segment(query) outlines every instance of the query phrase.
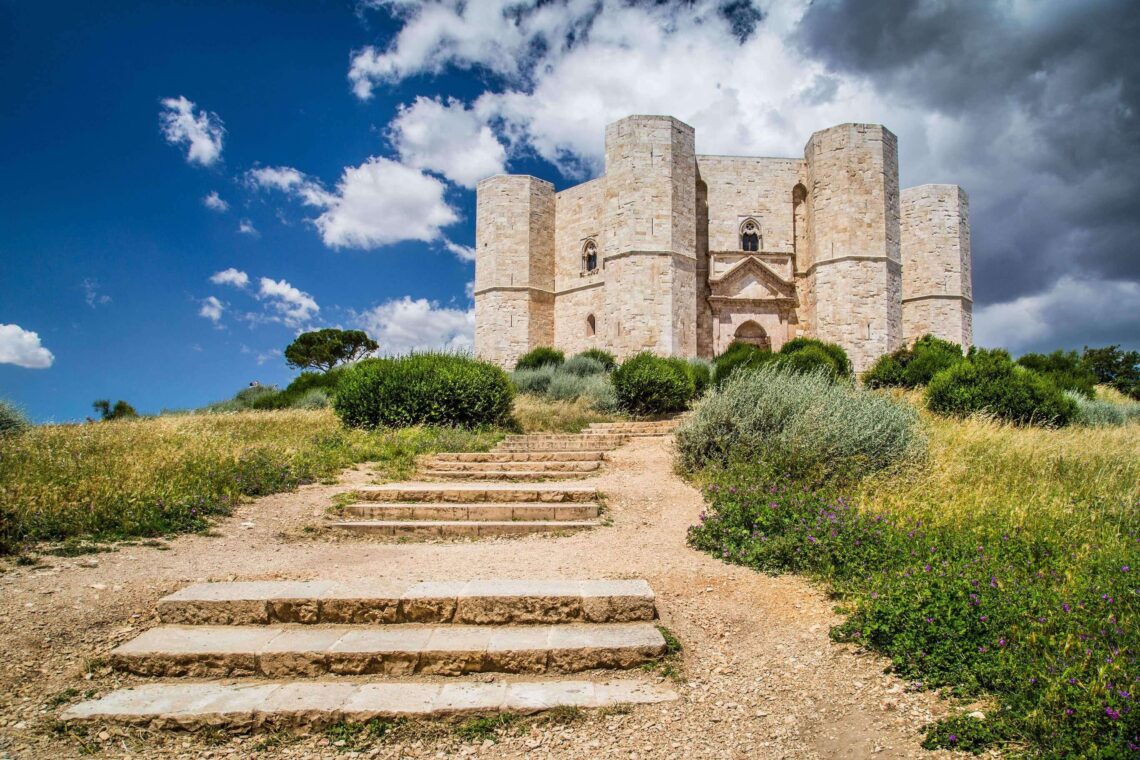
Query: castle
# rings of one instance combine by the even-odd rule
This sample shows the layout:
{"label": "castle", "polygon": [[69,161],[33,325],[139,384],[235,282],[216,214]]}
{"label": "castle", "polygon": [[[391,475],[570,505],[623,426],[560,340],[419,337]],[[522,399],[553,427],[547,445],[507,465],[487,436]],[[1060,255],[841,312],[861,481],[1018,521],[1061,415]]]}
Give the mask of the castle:
{"label": "castle", "polygon": [[664,356],[712,358],[736,339],[777,349],[794,336],[809,336],[840,344],[861,373],[879,357],[927,333],[968,346],[972,338],[971,261],[967,196],[957,185],[924,185],[900,191],[896,136],[879,124],[843,124],[812,134],[802,159],[696,155],[694,128],[668,116],[629,116],[605,128],[605,175],[556,193],[551,183],[526,175],[497,175],[481,181],[477,189],[475,308],[475,354],[511,369],[519,355],[537,346],[554,346],[570,354],[598,346],[622,358],[645,349]]}

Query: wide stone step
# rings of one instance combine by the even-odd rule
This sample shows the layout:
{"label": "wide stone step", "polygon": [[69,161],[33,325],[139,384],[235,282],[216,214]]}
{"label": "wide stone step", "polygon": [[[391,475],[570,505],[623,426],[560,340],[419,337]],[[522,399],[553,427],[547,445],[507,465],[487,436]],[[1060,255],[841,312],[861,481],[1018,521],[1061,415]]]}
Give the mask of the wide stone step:
{"label": "wide stone step", "polygon": [[551,485],[521,486],[510,484],[458,484],[454,485],[408,484],[395,483],[359,487],[347,492],[358,501],[395,502],[442,502],[473,503],[494,502],[498,503],[527,502],[559,503],[564,502],[592,502],[598,499],[597,490],[591,487],[567,485]]}
{"label": "wide stone step", "polygon": [[640,430],[651,429],[671,429],[676,427],[680,424],[680,420],[663,420],[659,421],[654,421],[638,422],[634,421],[614,422],[600,422],[592,423],[587,427],[586,431],[607,431],[617,433],[632,429]]}
{"label": "wide stone step", "polygon": [[425,469],[476,472],[485,471],[496,472],[507,471],[530,472],[594,472],[599,470],[603,464],[598,460],[589,461],[559,460],[537,461],[528,460],[518,461],[459,461],[430,457],[422,462]]}
{"label": "wide stone step", "polygon": [[528,714],[559,707],[592,708],[626,704],[646,704],[676,700],[676,691],[635,680],[617,680],[605,682],[550,680],[537,682],[353,683],[323,681],[218,683],[155,683],[117,690],[99,699],[80,703],[68,708],[60,718],[69,723],[105,722],[161,729],[178,728],[185,730],[210,729],[247,730],[256,727],[284,728],[321,727],[344,721],[363,723],[374,719],[428,718],[479,713],[507,712]]}
{"label": "wide stone step", "polygon": [[445,625],[331,626],[251,626],[167,625],[149,630],[109,653],[109,663],[116,669],[138,675],[172,677],[258,676],[280,678],[375,674],[406,676],[417,674],[451,676],[481,672],[522,673],[568,673],[601,668],[624,669],[636,667],[663,655],[667,646],[661,633],[650,623],[580,624],[562,625],[492,626]]}
{"label": "wide stone step", "polygon": [[594,442],[607,442],[620,445],[623,441],[625,435],[620,435],[600,433],[578,433],[574,434],[532,434],[508,435],[503,438],[501,443],[512,444],[522,442],[532,443],[537,442],[573,442],[588,439]]}
{"label": "wide stone step", "polygon": [[576,479],[587,477],[594,474],[589,472],[559,471],[522,471],[501,469],[480,471],[441,469],[426,469],[419,472],[425,479],[453,481],[514,481],[519,482]]}
{"label": "wide stone step", "polygon": [[600,462],[606,460],[606,454],[602,451],[547,451],[531,452],[489,452],[467,453],[443,453],[432,455],[431,460],[437,462],[492,463],[510,462],[514,463],[533,462]]}
{"label": "wide stone step", "polygon": [[449,503],[371,504],[353,504],[344,508],[342,516],[357,519],[462,521],[547,521],[590,520],[598,517],[599,509],[597,503],[490,503],[456,504]]}
{"label": "wide stone step", "polygon": [[595,521],[440,521],[418,520],[405,521],[387,520],[369,521],[341,521],[330,523],[329,528],[352,533],[394,537],[429,538],[485,537],[560,532],[571,532],[596,528],[600,524]]}
{"label": "wide stone step", "polygon": [[168,624],[253,625],[275,623],[310,624],[395,624],[399,623],[462,624],[608,623],[650,621],[656,617],[654,592],[645,580],[488,580],[399,583],[384,581],[331,582],[327,581],[254,581],[193,584],[158,601],[159,619]]}
{"label": "wide stone step", "polygon": [[623,438],[616,442],[597,436],[584,435],[572,440],[499,442],[493,450],[494,453],[507,452],[554,452],[577,451],[600,452],[610,451],[619,447],[625,443],[627,439]]}

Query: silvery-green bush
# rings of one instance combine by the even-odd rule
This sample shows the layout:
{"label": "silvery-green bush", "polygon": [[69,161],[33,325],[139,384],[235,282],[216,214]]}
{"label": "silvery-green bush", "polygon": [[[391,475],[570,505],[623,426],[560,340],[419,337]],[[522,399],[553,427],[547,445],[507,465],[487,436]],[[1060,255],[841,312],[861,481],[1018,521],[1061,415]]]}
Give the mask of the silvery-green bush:
{"label": "silvery-green bush", "polygon": [[0,436],[19,433],[28,428],[29,424],[26,418],[19,409],[7,401],[0,399]]}
{"label": "silvery-green bush", "polygon": [[681,466],[690,472],[709,465],[722,466],[738,463],[756,463],[780,471],[823,479],[878,470],[922,454],[926,445],[916,410],[907,403],[844,383],[835,383],[826,372],[797,373],[771,364],[730,378],[721,389],[710,392],[676,433]]}
{"label": "silvery-green bush", "polygon": [[545,395],[558,369],[552,365],[544,365],[533,369],[518,369],[511,373],[511,380],[518,392],[539,395]]}
{"label": "silvery-green bush", "polygon": [[559,369],[563,372],[582,377],[604,373],[606,370],[602,362],[589,356],[577,355],[565,361]]}
{"label": "silvery-green bush", "polygon": [[1095,427],[1118,426],[1124,425],[1133,420],[1140,420],[1140,403],[1119,404],[1107,401],[1090,399],[1080,393],[1066,390],[1065,395],[1075,403],[1077,410],[1073,420],[1076,424]]}

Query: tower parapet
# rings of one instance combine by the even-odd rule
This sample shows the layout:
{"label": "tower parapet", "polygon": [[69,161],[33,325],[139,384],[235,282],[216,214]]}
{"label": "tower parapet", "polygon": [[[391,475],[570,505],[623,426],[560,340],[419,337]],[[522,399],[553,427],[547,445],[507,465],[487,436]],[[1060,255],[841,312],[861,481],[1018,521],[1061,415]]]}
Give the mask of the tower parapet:
{"label": "tower parapet", "polygon": [[512,367],[519,356],[535,346],[554,344],[554,253],[555,195],[552,183],[525,175],[498,175],[484,180],[477,186],[475,316],[475,351],[478,356],[508,368]]}

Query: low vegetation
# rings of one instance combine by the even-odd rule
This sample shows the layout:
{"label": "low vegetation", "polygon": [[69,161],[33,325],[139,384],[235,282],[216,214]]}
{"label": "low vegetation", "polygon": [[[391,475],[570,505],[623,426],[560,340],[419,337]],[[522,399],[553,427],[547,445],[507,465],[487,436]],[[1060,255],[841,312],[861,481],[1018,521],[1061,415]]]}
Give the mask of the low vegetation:
{"label": "low vegetation", "polygon": [[849,378],[852,374],[852,365],[844,349],[836,344],[805,337],[799,337],[786,342],[777,353],[748,343],[735,341],[713,361],[713,383],[720,388],[737,372],[755,370],[770,364],[798,373],[824,372],[833,378]]}
{"label": "low vegetation", "polygon": [[533,368],[518,369],[511,374],[511,380],[518,393],[536,396],[551,402],[573,402],[582,400],[598,412],[607,413],[617,409],[616,396],[606,364],[594,356],[580,354],[559,363],[545,363]]}
{"label": "low vegetation", "polygon": [[497,366],[462,355],[443,353],[419,353],[397,358],[367,359],[346,369],[339,382],[333,404],[336,413],[347,426],[366,429],[415,425],[453,425],[470,428],[503,424],[509,415],[514,392],[508,376]]}
{"label": "low vegetation", "polygon": [[513,423],[518,430],[525,433],[553,432],[558,433],[578,433],[594,422],[610,422],[620,420],[621,416],[615,412],[601,411],[589,398],[581,397],[572,401],[553,401],[531,394],[520,394],[515,399],[512,417]]}
{"label": "low vegetation", "polygon": [[540,346],[520,356],[516,363],[515,370],[535,369],[550,365],[557,366],[563,364],[565,357],[562,351],[550,347]]}
{"label": "low vegetation", "polygon": [[0,398],[0,438],[6,436],[18,434],[26,430],[29,426],[28,420],[22,412],[16,406]]}
{"label": "low vegetation", "polygon": [[687,362],[662,358],[644,351],[627,359],[614,372],[612,378],[618,407],[627,413],[638,416],[650,416],[683,411],[696,394],[696,386]]}
{"label": "low vegetation", "polygon": [[959,344],[927,335],[918,339],[913,346],[905,347],[879,358],[862,377],[863,384],[871,388],[887,388],[892,387],[915,388],[927,385],[936,374],[963,360],[963,351]]}
{"label": "low vegetation", "polygon": [[1047,377],[1013,362],[1008,353],[1002,350],[975,349],[971,351],[969,357],[935,374],[926,387],[925,398],[929,410],[940,414],[961,417],[977,414],[986,414],[1017,424],[1029,425],[1062,426],[1072,421],[1077,411],[1076,404],[1069,398]]}
{"label": "low vegetation", "polygon": [[[780,383],[777,370],[766,367],[732,383],[702,403],[680,432],[681,461],[705,486],[710,508],[690,534],[691,544],[727,561],[769,572],[801,572],[827,582],[850,615],[832,636],[885,653],[897,674],[921,687],[943,689],[966,700],[983,699],[985,719],[972,718],[972,705],[929,728],[926,746],[977,751],[987,747],[1009,747],[1037,757],[1133,757],[1140,742],[1140,711],[1137,704],[1140,646],[1135,572],[1140,564],[1140,430],[1137,426],[1057,429],[1008,424],[991,416],[946,417],[900,410],[921,396],[852,391],[840,385],[815,388],[830,399],[826,417],[848,419],[856,431],[870,395],[901,409],[878,408],[873,417],[892,415],[921,424],[926,454],[909,444],[879,455],[880,435],[864,429],[852,439],[863,441],[865,461],[893,461],[888,468],[851,468],[847,456],[823,457],[803,475],[802,452],[833,447],[832,424],[806,425],[796,413],[803,384],[823,379],[811,375]],[[732,421],[753,409],[746,425]]]}
{"label": "low vegetation", "polygon": [[419,427],[371,432],[345,428],[330,411],[290,411],[223,414],[219,415],[182,415],[81,425],[49,425],[33,427],[16,436],[0,436],[0,553],[12,552],[34,541],[57,541],[78,537],[105,540],[205,530],[212,517],[227,514],[241,498],[289,490],[301,484],[333,477],[340,469],[359,461],[375,461],[394,478],[410,474],[417,454],[434,451],[485,450],[501,436],[496,432],[468,432],[460,429]]}

